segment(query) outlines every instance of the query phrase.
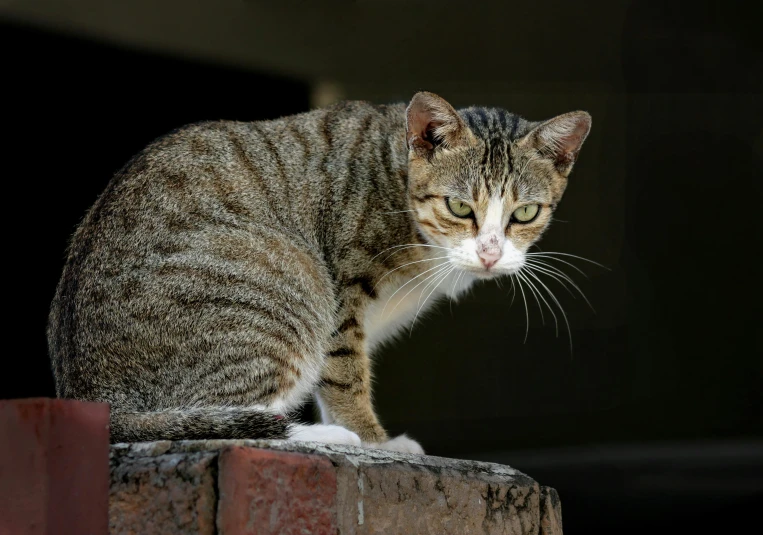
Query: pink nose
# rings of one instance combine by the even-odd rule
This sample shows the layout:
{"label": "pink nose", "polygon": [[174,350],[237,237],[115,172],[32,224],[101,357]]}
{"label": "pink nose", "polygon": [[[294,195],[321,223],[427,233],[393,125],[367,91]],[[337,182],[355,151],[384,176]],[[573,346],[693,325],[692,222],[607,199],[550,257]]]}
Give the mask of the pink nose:
{"label": "pink nose", "polygon": [[495,265],[501,256],[501,252],[490,252],[484,251],[486,252],[480,252],[479,256],[482,263],[486,269],[490,269],[494,265]]}

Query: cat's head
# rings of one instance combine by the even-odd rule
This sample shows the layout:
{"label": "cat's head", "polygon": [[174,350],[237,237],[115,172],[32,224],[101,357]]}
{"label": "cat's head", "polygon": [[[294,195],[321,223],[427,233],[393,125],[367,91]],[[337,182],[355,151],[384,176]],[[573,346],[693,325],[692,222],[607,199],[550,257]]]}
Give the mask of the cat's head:
{"label": "cat's head", "polygon": [[568,176],[591,126],[591,115],[581,111],[571,112],[546,121],[533,123],[500,109],[470,108],[457,111],[442,98],[432,93],[420,92],[414,96],[406,112],[409,155],[409,191],[411,207],[420,232],[431,244],[448,248],[447,257],[455,267],[483,277],[514,273],[524,265],[526,250],[540,238],[565,190]]}

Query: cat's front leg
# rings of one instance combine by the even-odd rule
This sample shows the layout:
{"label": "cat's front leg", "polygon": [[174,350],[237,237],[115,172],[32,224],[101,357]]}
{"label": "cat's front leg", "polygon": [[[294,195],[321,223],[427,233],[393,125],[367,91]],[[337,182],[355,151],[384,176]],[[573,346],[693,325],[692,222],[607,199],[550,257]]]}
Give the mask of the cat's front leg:
{"label": "cat's front leg", "polygon": [[339,332],[333,339],[332,349],[328,352],[321,375],[321,380],[317,395],[321,410],[323,422],[342,426],[358,434],[364,443],[382,443],[388,440],[387,433],[380,424],[372,406],[371,395],[370,361],[363,347],[362,340],[362,333]]}
{"label": "cat's front leg", "polygon": [[379,422],[372,406],[370,360],[365,350],[362,323],[362,308],[357,295],[355,299],[346,299],[340,315],[340,325],[332,338],[332,346],[326,357],[317,396],[324,423],[338,424],[358,434],[365,446],[410,453],[425,453],[420,445],[404,435],[390,440],[386,432]]}

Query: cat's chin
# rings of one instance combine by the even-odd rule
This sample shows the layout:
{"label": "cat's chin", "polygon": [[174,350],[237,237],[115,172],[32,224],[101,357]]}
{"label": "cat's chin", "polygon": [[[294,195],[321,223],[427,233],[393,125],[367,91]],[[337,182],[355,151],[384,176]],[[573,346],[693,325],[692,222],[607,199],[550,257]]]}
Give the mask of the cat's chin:
{"label": "cat's chin", "polygon": [[486,270],[475,270],[474,274],[478,276],[486,279],[490,279],[498,277],[504,274],[500,271],[492,270]]}
{"label": "cat's chin", "polygon": [[476,269],[469,269],[464,271],[466,271],[476,278],[480,280],[489,280],[507,276],[511,275],[517,272],[519,270],[502,270],[498,271],[494,270]]}

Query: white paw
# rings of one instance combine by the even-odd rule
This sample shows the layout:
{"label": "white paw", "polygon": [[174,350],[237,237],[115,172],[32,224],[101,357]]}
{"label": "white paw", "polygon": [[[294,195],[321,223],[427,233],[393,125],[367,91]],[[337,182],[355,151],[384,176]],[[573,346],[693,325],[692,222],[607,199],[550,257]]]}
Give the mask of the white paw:
{"label": "white paw", "polygon": [[315,442],[332,444],[361,445],[361,440],[357,434],[343,427],[336,425],[323,425],[319,424],[313,425],[303,425],[299,424],[291,427],[288,440],[294,441]]}
{"label": "white paw", "polygon": [[422,447],[415,441],[403,434],[399,436],[380,444],[376,444],[370,443],[364,445],[373,448],[404,453],[421,454],[425,453]]}

